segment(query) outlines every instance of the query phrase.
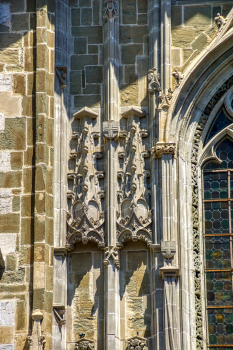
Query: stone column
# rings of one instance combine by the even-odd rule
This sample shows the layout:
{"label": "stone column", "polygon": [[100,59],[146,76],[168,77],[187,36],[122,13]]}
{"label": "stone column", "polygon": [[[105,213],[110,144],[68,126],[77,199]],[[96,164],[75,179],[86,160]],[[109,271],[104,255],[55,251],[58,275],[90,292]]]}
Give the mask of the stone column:
{"label": "stone column", "polygon": [[117,184],[117,145],[115,138],[118,134],[119,125],[118,118],[118,113],[119,89],[118,85],[119,79],[119,21],[117,15],[117,1],[105,0],[104,15],[106,22],[104,25],[104,84],[105,92],[103,133],[105,138],[106,182],[106,197],[105,201],[106,219],[105,233],[107,246],[105,250],[105,340],[105,350],[116,349],[120,349],[119,330],[120,323],[119,311],[119,273],[118,269],[119,265],[118,255],[118,251],[116,247],[116,232]]}

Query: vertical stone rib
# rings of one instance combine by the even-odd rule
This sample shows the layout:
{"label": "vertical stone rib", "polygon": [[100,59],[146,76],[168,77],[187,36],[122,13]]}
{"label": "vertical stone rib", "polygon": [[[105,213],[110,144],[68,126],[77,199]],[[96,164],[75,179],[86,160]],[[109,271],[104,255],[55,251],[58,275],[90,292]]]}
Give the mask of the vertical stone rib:
{"label": "vertical stone rib", "polygon": [[[111,251],[112,247],[116,247],[116,217],[117,199],[116,195],[117,191],[117,145],[114,139],[117,135],[118,112],[119,94],[119,21],[115,13],[109,13],[108,6],[115,9],[117,5],[117,1],[105,1],[105,17],[107,20],[104,26],[104,80],[105,84],[104,117],[105,122],[103,127],[105,136],[106,182],[106,226],[105,233],[106,235],[107,251]],[[119,305],[119,274],[117,266],[114,265],[114,260],[111,256],[105,267],[105,350],[113,349],[118,350],[120,346],[119,334],[120,330]]]}
{"label": "vertical stone rib", "polygon": [[170,66],[171,58],[171,23],[170,25],[171,19],[171,0],[161,0],[161,84],[162,92],[166,92],[170,89],[171,85],[171,70]]}

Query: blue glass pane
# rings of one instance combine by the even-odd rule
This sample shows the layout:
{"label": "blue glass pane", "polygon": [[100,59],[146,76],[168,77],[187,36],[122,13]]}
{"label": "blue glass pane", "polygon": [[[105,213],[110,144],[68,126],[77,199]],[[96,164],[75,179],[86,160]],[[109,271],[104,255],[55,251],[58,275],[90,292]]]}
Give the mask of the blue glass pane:
{"label": "blue glass pane", "polygon": [[221,111],[221,112],[217,118],[207,138],[205,143],[206,143],[214,136],[220,131],[231,124],[232,124],[232,121],[229,120],[225,114],[224,111]]}

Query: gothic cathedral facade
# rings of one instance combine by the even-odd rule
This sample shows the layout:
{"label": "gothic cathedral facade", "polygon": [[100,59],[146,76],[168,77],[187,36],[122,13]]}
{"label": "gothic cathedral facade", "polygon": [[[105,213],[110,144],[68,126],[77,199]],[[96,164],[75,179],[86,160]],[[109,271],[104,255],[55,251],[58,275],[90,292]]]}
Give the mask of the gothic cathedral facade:
{"label": "gothic cathedral facade", "polygon": [[233,0],[0,0],[0,350],[233,350]]}

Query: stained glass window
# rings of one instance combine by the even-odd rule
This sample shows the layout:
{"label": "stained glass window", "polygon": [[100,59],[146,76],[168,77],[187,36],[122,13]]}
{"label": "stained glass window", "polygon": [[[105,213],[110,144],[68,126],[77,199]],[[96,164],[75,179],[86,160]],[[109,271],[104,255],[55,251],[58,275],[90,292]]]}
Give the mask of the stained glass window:
{"label": "stained glass window", "polygon": [[232,249],[233,227],[233,143],[227,139],[221,143],[217,149],[216,153],[218,157],[222,162],[221,164],[211,163],[206,166],[203,173],[204,189],[204,196],[203,196],[205,216],[205,227],[206,269],[207,301],[208,326],[209,340],[209,349],[219,350],[222,349],[233,349],[233,282],[233,253]]}
{"label": "stained glass window", "polygon": [[220,131],[231,124],[232,124],[232,121],[229,119],[224,111],[225,110],[222,110],[216,119],[211,130],[210,131],[206,139],[206,142],[204,143],[208,143],[208,141]]}

